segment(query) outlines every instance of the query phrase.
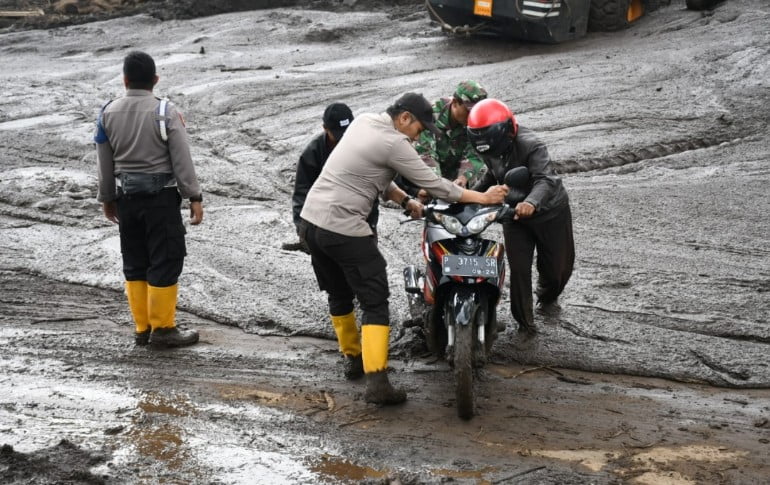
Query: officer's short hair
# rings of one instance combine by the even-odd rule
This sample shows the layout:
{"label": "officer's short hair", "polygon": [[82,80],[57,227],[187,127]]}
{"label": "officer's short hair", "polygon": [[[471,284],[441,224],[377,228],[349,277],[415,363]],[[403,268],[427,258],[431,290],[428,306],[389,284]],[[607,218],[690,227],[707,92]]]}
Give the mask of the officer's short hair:
{"label": "officer's short hair", "polygon": [[153,81],[156,74],[156,69],[154,61],[152,57],[146,53],[141,51],[132,51],[125,56],[123,67],[123,73],[128,82],[128,87],[138,89],[152,89],[153,85]]}

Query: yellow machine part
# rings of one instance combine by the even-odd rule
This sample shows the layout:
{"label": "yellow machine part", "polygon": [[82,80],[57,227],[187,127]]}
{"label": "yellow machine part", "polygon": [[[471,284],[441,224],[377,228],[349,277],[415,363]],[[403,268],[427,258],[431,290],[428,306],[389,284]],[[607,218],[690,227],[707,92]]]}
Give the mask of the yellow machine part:
{"label": "yellow machine part", "polygon": [[638,19],[643,15],[644,11],[642,0],[632,0],[629,5],[627,12],[627,21],[630,23]]}

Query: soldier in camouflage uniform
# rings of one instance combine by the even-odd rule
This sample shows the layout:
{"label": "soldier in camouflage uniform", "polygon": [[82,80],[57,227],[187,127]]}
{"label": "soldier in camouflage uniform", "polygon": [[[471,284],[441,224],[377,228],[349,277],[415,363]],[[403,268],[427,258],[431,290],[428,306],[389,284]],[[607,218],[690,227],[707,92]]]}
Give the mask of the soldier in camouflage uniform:
{"label": "soldier in camouflage uniform", "polygon": [[[452,96],[439,99],[433,105],[436,128],[442,133],[440,138],[424,130],[415,146],[423,161],[439,175],[453,181],[462,187],[470,187],[485,171],[485,164],[468,141],[466,127],[468,114],[473,105],[488,96],[486,90],[476,81],[468,80],[460,83]],[[402,180],[400,184],[406,191],[424,198],[427,194]]]}

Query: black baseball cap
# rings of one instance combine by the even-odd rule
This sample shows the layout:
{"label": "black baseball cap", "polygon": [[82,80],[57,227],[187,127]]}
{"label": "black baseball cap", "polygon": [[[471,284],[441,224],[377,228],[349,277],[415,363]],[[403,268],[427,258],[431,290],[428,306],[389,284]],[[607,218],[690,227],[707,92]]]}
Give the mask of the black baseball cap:
{"label": "black baseball cap", "polygon": [[331,131],[337,141],[339,141],[347,128],[354,119],[352,112],[346,104],[342,103],[332,103],[327,106],[323,115],[323,126]]}
{"label": "black baseball cap", "polygon": [[400,97],[394,104],[395,108],[407,111],[414,115],[423,125],[427,129],[433,133],[436,137],[440,137],[441,133],[436,127],[434,123],[433,109],[431,103],[421,94],[409,92]]}

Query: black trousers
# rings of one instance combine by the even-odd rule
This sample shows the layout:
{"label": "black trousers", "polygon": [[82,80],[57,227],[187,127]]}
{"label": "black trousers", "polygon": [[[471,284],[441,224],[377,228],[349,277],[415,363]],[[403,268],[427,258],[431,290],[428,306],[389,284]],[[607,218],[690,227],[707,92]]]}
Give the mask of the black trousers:
{"label": "black trousers", "polygon": [[386,268],[387,264],[377,247],[375,236],[357,237],[350,237],[322,229],[302,219],[299,230],[306,242],[310,251],[312,264],[320,289],[328,293],[329,310],[331,315],[344,315],[354,311],[353,299],[357,297],[362,313],[362,324],[389,325],[389,291]]}
{"label": "black trousers", "polygon": [[568,204],[562,208],[555,209],[556,213],[543,220],[535,219],[522,219],[503,226],[507,257],[510,269],[510,291],[511,311],[515,320],[522,326],[534,326],[532,287],[532,271],[533,253],[537,251],[538,286],[536,292],[540,303],[550,303],[556,301],[571,277],[574,265],[575,253],[571,211]]}
{"label": "black trousers", "polygon": [[117,201],[123,269],[126,281],[142,280],[155,287],[166,287],[176,284],[183,268],[183,262],[186,255],[185,231],[180,211],[181,197],[176,188],[166,188],[153,195],[121,195]]}

